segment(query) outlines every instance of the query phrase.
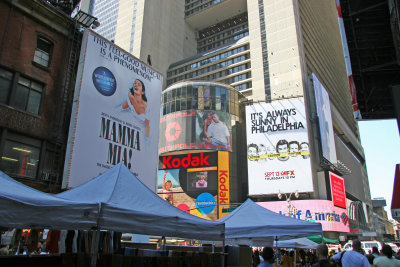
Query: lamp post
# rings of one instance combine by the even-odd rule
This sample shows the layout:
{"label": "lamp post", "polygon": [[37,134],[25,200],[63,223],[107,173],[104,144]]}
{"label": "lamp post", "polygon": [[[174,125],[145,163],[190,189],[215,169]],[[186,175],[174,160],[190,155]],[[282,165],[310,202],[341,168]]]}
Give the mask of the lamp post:
{"label": "lamp post", "polygon": [[296,198],[299,198],[299,194],[298,190],[295,191],[290,193],[288,197],[287,193],[281,193],[279,189],[278,198],[281,199],[282,199],[283,196],[285,196],[287,204],[288,211],[288,215],[291,216],[293,214],[294,216],[294,212],[295,208],[291,203],[291,198],[293,193]]}

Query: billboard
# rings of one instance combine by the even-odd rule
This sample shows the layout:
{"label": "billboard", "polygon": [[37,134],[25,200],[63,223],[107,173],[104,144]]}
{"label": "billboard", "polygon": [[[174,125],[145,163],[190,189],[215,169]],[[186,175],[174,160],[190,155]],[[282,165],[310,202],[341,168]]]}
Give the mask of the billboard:
{"label": "billboard", "polygon": [[249,189],[249,195],[277,194],[279,192],[309,192],[313,191],[307,123],[303,98],[295,98],[286,100],[276,101],[269,103],[262,103],[246,106],[246,122],[247,142]]}
{"label": "billboard", "polygon": [[347,210],[339,207],[335,207],[332,201],[326,200],[298,200],[294,201],[291,201],[292,210],[288,212],[288,201],[266,202],[258,202],[259,205],[274,212],[288,216],[298,219],[320,223],[321,223],[323,231],[346,232],[350,232],[349,220]]}
{"label": "billboard", "polygon": [[360,111],[358,105],[357,94],[353,75],[352,74],[352,69],[351,65],[347,39],[342,14],[340,0],[335,0],[336,4],[337,11],[338,17],[338,21],[340,32],[342,44],[343,51],[345,60],[346,68],[347,73],[349,82],[349,86],[353,111],[353,115],[355,120],[357,120],[362,119]]}
{"label": "billboard", "polygon": [[157,148],[159,133],[160,101],[162,86],[162,75],[120,48],[89,30],[84,33],[79,65],[70,130],[64,171],[63,188],[75,187],[102,173],[116,164],[122,162],[145,184],[152,190],[156,190],[157,164]]}
{"label": "billboard", "polygon": [[329,172],[330,181],[331,187],[331,193],[332,199],[334,206],[340,207],[342,208],[346,208],[346,196],[344,179],[341,177],[331,172]]}
{"label": "billboard", "polygon": [[312,74],[313,80],[313,85],[315,93],[317,111],[319,123],[321,142],[322,153],[323,157],[333,164],[337,163],[336,149],[335,147],[334,132],[332,122],[332,120],[329,95],[326,90],[322,84],[318,79],[314,73]]}
{"label": "billboard", "polygon": [[230,199],[229,182],[229,155],[227,151],[218,151],[218,152],[185,154],[164,156],[159,156],[159,167],[157,187],[157,193],[162,198],[178,208],[191,214],[206,219],[215,220],[229,213],[224,213],[221,207],[229,206]]}
{"label": "billboard", "polygon": [[231,151],[231,146],[232,142],[231,137],[231,117],[229,113],[221,111],[207,110],[190,110],[188,111],[175,112],[164,116],[160,119],[160,129],[159,152],[160,154],[172,151],[188,149],[209,149],[216,150]]}

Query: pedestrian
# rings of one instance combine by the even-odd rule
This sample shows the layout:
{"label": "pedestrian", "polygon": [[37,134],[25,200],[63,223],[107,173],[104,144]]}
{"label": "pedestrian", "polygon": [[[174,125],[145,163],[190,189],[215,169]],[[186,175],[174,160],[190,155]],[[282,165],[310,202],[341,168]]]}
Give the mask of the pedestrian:
{"label": "pedestrian", "polygon": [[373,262],[373,264],[377,267],[400,267],[400,260],[398,260],[393,257],[393,253],[392,249],[388,244],[387,246],[386,244],[382,246],[382,251],[381,249],[382,254],[381,257],[375,258]]}
{"label": "pedestrian", "polygon": [[333,267],[333,265],[329,262],[328,255],[328,247],[324,244],[319,244],[316,249],[317,259],[318,257],[318,261],[317,263],[312,265],[312,267]]}
{"label": "pedestrian", "polygon": [[332,259],[340,264],[340,262],[343,267],[370,267],[370,264],[367,258],[367,257],[362,254],[361,242],[360,241],[356,239],[357,240],[353,240],[353,250],[344,251],[337,254],[332,257]]}
{"label": "pedestrian", "polygon": [[270,247],[264,247],[264,248],[262,252],[262,256],[264,260],[258,267],[273,267],[274,259],[274,252],[272,248]]}

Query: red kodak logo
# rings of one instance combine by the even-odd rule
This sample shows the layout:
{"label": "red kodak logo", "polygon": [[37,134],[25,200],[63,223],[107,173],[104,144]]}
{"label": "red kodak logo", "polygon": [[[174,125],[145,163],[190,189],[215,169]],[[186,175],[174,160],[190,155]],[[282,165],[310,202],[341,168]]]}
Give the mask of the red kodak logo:
{"label": "red kodak logo", "polygon": [[208,162],[209,156],[210,155],[204,156],[204,153],[200,153],[200,156],[192,156],[192,154],[188,154],[186,157],[180,158],[174,158],[171,156],[167,156],[163,157],[163,169],[167,169],[183,167],[187,168],[188,167],[206,166],[210,166],[210,163]]}

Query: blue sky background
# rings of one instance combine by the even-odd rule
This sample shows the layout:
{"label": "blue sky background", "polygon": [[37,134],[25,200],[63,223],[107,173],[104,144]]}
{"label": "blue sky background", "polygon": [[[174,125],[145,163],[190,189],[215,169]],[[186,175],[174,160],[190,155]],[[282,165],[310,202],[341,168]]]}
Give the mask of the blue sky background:
{"label": "blue sky background", "polygon": [[395,166],[400,163],[400,141],[399,132],[396,120],[367,120],[358,122],[360,133],[361,142],[364,149],[371,194],[372,198],[382,197],[386,199],[387,206],[385,208],[388,213],[389,220],[392,218],[390,210],[393,190]]}

